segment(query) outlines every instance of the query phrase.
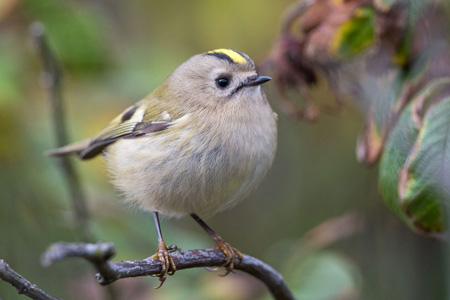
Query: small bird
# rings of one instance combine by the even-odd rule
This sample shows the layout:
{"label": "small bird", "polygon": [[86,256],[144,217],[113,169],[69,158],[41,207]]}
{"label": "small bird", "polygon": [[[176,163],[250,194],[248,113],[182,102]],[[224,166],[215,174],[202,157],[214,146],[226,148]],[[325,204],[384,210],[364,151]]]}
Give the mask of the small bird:
{"label": "small bird", "polygon": [[125,200],[153,214],[158,236],[158,250],[151,258],[158,258],[161,263],[161,271],[158,275],[161,287],[168,275],[175,274],[176,267],[164,241],[160,227],[159,214],[171,217],[192,216],[215,241],[215,249],[221,249],[226,256],[225,268],[228,274],[234,267],[236,254],[240,263],[243,254],[226,242],[207,225],[199,216],[208,217],[233,206],[253,191],[271,166],[277,148],[277,115],[273,112],[261,87],[270,77],[258,75],[254,63],[246,54],[230,49],[217,49],[191,57],[177,68],[159,87],[146,97],[120,114],[95,136],[86,140],[46,152],[48,156],[75,155],[81,159],[90,159],[102,152],[116,189],[123,193]]}

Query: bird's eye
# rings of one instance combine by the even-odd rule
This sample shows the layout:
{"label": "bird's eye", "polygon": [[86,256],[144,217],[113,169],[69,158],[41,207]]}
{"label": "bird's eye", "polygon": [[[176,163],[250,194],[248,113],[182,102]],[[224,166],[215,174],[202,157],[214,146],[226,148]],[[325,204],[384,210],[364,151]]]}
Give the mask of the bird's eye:
{"label": "bird's eye", "polygon": [[217,85],[221,88],[224,88],[228,86],[230,82],[229,78],[225,77],[220,77],[216,79],[216,81]]}

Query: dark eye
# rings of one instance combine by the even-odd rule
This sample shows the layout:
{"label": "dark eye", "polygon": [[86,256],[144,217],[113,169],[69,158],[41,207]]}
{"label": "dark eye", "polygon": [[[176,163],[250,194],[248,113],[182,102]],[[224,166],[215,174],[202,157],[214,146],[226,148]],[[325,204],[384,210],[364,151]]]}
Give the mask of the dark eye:
{"label": "dark eye", "polygon": [[230,81],[229,78],[225,77],[220,77],[216,79],[216,81],[217,85],[221,88],[224,88],[228,86]]}

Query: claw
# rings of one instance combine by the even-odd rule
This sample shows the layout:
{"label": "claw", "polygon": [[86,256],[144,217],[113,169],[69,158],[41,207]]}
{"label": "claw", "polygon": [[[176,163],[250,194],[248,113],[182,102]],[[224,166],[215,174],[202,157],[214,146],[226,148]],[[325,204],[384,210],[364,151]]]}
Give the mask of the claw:
{"label": "claw", "polygon": [[214,249],[220,250],[224,253],[226,257],[225,262],[221,267],[224,267],[226,271],[225,274],[219,276],[226,276],[233,271],[235,265],[235,256],[239,257],[238,258],[238,262],[236,264],[239,264],[242,260],[243,256],[241,252],[222,239],[219,235],[215,234],[213,237],[214,241],[215,239],[215,244]]}
{"label": "claw", "polygon": [[221,250],[226,257],[225,262],[221,267],[225,267],[226,273],[220,276],[225,276],[232,272],[234,268],[235,264],[235,256],[237,256],[238,260],[237,264],[241,263],[243,256],[241,252],[235,248],[233,248],[230,244],[226,242],[217,234],[198,216],[194,213],[192,213],[191,216],[213,239],[215,243],[214,249]]}
{"label": "claw", "polygon": [[154,259],[158,258],[161,264],[161,271],[159,274],[151,275],[154,277],[159,277],[160,284],[156,287],[155,288],[155,289],[159,289],[163,284],[168,276],[169,276],[173,275],[176,271],[176,267],[172,257],[168,250],[168,249],[164,241],[160,241],[158,244],[158,248],[157,252],[150,258]]}

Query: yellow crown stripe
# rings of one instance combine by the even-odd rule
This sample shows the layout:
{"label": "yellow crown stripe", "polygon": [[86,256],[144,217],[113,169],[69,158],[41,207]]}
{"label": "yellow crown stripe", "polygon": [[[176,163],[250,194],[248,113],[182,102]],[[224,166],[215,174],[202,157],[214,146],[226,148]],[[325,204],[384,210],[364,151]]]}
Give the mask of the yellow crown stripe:
{"label": "yellow crown stripe", "polygon": [[211,54],[216,53],[221,53],[227,55],[234,63],[238,63],[243,64],[247,63],[247,59],[239,53],[233,50],[229,49],[218,49],[210,51],[206,52]]}

